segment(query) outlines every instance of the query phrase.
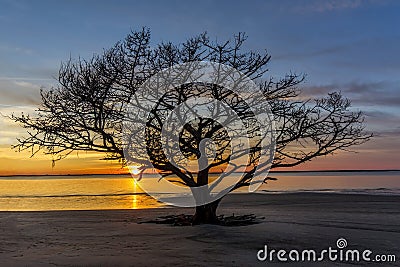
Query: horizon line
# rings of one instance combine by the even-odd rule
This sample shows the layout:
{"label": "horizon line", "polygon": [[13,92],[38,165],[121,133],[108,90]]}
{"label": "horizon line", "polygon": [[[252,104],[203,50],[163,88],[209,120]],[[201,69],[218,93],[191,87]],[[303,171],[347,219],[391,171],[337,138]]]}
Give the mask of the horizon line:
{"label": "horizon line", "polygon": [[[393,172],[400,171],[400,169],[347,169],[349,170],[343,169],[345,170],[287,170],[289,171],[281,170],[269,171],[269,173],[304,173],[329,172]],[[87,173],[83,173],[85,174],[18,174],[4,175],[0,175],[0,177],[23,177],[32,176],[36,177],[41,176],[112,176],[110,175],[121,176],[130,175],[130,173],[118,173],[114,174],[110,173],[97,173],[99,174],[93,173],[94,174]],[[212,174],[217,174],[215,173],[209,173]]]}

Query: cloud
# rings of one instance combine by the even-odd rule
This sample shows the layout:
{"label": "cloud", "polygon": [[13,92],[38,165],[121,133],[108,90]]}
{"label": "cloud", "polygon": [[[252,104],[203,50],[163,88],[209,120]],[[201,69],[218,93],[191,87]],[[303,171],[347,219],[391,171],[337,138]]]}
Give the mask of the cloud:
{"label": "cloud", "polygon": [[16,143],[16,138],[26,135],[25,129],[7,117],[13,114],[18,115],[22,113],[27,114],[34,115],[36,107],[34,106],[10,106],[0,105],[0,146],[5,145],[9,146]]}
{"label": "cloud", "polygon": [[30,55],[34,54],[33,50],[28,48],[19,47],[15,47],[3,44],[0,44],[0,51],[6,52],[9,53],[9,52],[22,54],[26,55]]}
{"label": "cloud", "polygon": [[317,85],[304,87],[302,97],[305,98],[319,98],[325,96],[330,92],[337,91],[341,91],[343,95],[352,101],[352,105],[355,110],[362,110],[365,116],[365,123],[367,131],[372,131],[378,138],[387,137],[394,137],[398,138],[400,134],[400,98],[398,86],[399,82],[386,82],[378,82],[364,83],[356,82],[341,84],[337,84]]}
{"label": "cloud", "polygon": [[[386,4],[391,1],[379,0],[381,1],[372,0],[366,1],[368,0],[316,0],[312,1],[297,1],[298,5],[295,9],[295,11],[302,12],[309,12],[322,13],[336,11],[352,9],[356,9],[366,5],[381,5]],[[299,2],[301,5],[300,7]]]}
{"label": "cloud", "polygon": [[4,79],[0,79],[0,96],[1,94],[0,104],[11,105],[37,105],[40,101],[40,87],[43,85],[38,82],[23,80]]}
{"label": "cloud", "polygon": [[23,128],[18,125],[8,118],[13,113],[17,115],[22,113],[29,114],[34,114],[35,106],[20,106],[4,105],[0,105],[0,145],[9,145],[15,143],[17,137],[23,136],[25,132]]}
{"label": "cloud", "polygon": [[323,12],[336,10],[347,9],[352,9],[357,8],[361,6],[362,2],[361,0],[330,0],[328,1],[320,1],[314,2],[311,6],[310,4],[310,9],[317,12]]}
{"label": "cloud", "polygon": [[372,74],[376,77],[391,77],[396,76],[400,69],[398,48],[400,45],[400,34],[395,34],[391,35],[371,36],[351,39],[345,38],[340,38],[332,40],[328,37],[317,41],[313,39],[297,42],[297,45],[280,50],[286,50],[286,52],[273,56],[273,60],[282,61],[286,61],[283,63],[288,65],[299,64],[304,68],[308,67],[312,69],[325,72],[328,78],[334,76],[341,77],[351,75],[361,77]]}
{"label": "cloud", "polygon": [[31,77],[32,79],[45,78],[53,78],[57,76],[57,69],[60,61],[43,56],[44,51],[36,51],[31,48],[10,44],[2,43],[0,41],[0,56],[2,59],[0,62],[0,68],[1,78],[6,77],[16,76],[23,77]]}
{"label": "cloud", "polygon": [[395,107],[400,106],[399,83],[398,81],[391,82],[387,81],[383,81],[379,82],[363,82],[365,83],[357,82],[353,82],[341,84],[339,83],[336,84],[316,85],[307,86],[303,87],[304,97],[320,97],[330,92],[337,91],[343,92],[343,94],[351,99],[353,103],[360,105],[386,106],[391,106]]}
{"label": "cloud", "polygon": [[381,122],[384,121],[388,123],[391,123],[396,122],[400,124],[400,115],[396,113],[395,115],[394,113],[380,110],[369,110],[364,112],[365,115],[370,118]]}
{"label": "cloud", "polygon": [[36,85],[30,82],[22,81],[14,81],[15,84],[21,87],[30,88],[34,88],[38,85]]}
{"label": "cloud", "polygon": [[54,79],[46,78],[35,77],[35,78],[24,77],[20,77],[0,76],[0,80],[12,80],[17,81],[21,80],[26,81],[54,81]]}
{"label": "cloud", "polygon": [[395,132],[394,130],[391,135],[389,132],[385,133],[374,133],[374,137],[372,137],[369,141],[356,149],[360,152],[364,151],[367,152],[379,154],[386,153],[390,153],[395,158],[399,158],[397,154],[400,148],[400,140],[398,136],[399,131]]}
{"label": "cloud", "polygon": [[398,112],[392,112],[381,110],[366,110],[362,113],[364,113],[366,119],[366,123],[371,131],[377,136],[400,136],[400,116]]}

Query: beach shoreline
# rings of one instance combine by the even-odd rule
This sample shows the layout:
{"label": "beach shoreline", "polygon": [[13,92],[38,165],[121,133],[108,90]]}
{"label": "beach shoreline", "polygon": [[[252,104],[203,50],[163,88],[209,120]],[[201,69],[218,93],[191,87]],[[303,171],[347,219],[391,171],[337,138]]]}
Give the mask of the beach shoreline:
{"label": "beach shoreline", "polygon": [[[1,231],[0,256],[3,266],[189,266],[260,266],[281,264],[276,258],[273,262],[258,261],[257,252],[267,246],[275,250],[308,249],[321,250],[330,246],[335,248],[338,238],[345,238],[349,249],[371,250],[376,254],[395,254],[398,263],[400,255],[400,196],[368,195],[362,194],[308,193],[289,193],[287,194],[230,194],[224,198],[218,210],[218,214],[229,215],[253,214],[264,218],[262,222],[254,225],[231,227],[212,225],[186,226],[175,226],[144,223],[139,223],[166,215],[193,214],[193,208],[166,208],[123,210],[0,212],[0,227]],[[327,261],[329,266],[341,266],[342,262]],[[396,266],[396,263],[385,262],[382,266]],[[300,262],[293,265],[305,265]],[[311,262],[306,265],[317,264]]]}

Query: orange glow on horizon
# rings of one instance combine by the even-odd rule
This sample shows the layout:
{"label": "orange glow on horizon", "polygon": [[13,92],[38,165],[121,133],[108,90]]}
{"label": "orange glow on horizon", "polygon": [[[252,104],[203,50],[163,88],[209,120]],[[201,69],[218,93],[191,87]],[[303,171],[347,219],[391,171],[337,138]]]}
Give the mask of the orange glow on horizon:
{"label": "orange glow on horizon", "polygon": [[[74,153],[65,159],[56,162],[54,169],[52,166],[51,156],[47,156],[40,153],[31,158],[30,151],[16,152],[6,145],[0,145],[0,176],[25,175],[73,175],[96,174],[129,174],[129,169],[117,161],[100,160],[104,155],[99,153],[87,152]],[[359,153],[340,152],[333,156],[325,156],[292,168],[285,168],[273,169],[278,171],[323,170],[353,170],[358,169],[362,170],[385,169],[400,169],[400,164],[398,157],[394,157],[394,148],[400,146],[400,140],[387,138],[381,141],[360,146]],[[136,175],[140,174],[140,166],[134,166],[133,170],[131,174]],[[144,173],[154,173],[154,170],[145,170]]]}

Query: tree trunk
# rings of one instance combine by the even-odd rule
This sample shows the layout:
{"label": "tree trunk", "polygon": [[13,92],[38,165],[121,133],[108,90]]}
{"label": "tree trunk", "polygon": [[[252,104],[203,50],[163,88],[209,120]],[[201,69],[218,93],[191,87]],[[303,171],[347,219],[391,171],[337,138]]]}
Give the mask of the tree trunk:
{"label": "tree trunk", "polygon": [[219,222],[216,213],[217,208],[220,202],[220,199],[213,202],[204,205],[198,206],[196,207],[196,211],[194,216],[193,217],[193,224],[218,224]]}

